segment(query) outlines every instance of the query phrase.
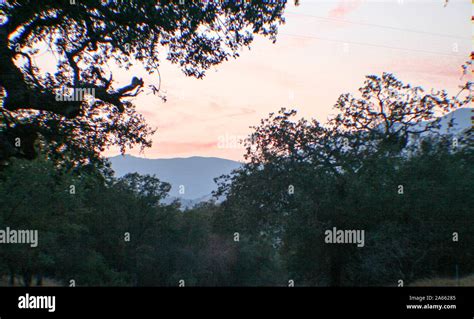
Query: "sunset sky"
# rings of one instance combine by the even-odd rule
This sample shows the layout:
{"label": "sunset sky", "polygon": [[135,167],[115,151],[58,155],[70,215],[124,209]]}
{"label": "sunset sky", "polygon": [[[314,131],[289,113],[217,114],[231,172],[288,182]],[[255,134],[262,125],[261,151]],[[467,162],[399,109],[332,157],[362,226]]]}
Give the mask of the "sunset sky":
{"label": "sunset sky", "polygon": [[[149,158],[160,158],[202,156],[213,156],[242,161],[243,149],[231,144],[223,148],[219,141],[247,136],[251,131],[249,126],[258,124],[260,119],[284,107],[298,109],[300,116],[316,118],[323,123],[333,111],[332,107],[341,93],[354,92],[363,84],[365,75],[392,72],[402,81],[428,88],[445,88],[454,93],[460,84],[461,66],[469,57],[472,48],[471,1],[450,0],[446,8],[443,0],[332,1],[302,0],[297,8],[290,2],[285,13],[286,23],[280,27],[276,44],[263,37],[257,37],[249,50],[242,50],[240,58],[226,62],[209,71],[203,80],[186,77],[177,66],[163,60],[161,65],[162,89],[169,100],[165,103],[152,94],[143,93],[133,101],[150,125],[159,128],[153,139],[153,147],[140,155],[138,149],[127,153]],[[128,84],[133,75],[144,77],[145,85],[159,83],[156,75],[147,75],[141,66],[137,65],[129,71],[115,71],[114,76],[118,83]],[[117,150],[109,150],[106,155],[117,155]]]}

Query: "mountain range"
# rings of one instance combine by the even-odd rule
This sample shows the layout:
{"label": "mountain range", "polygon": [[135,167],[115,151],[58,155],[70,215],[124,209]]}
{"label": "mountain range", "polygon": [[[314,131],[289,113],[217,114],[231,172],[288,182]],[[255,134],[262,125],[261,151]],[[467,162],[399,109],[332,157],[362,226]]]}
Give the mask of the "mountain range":
{"label": "mountain range", "polygon": [[182,206],[187,207],[191,206],[199,202],[211,199],[211,192],[217,188],[213,178],[229,173],[241,165],[239,162],[221,158],[211,157],[201,157],[197,156],[186,158],[154,159],[141,158],[129,155],[118,155],[109,159],[116,176],[120,177],[128,173],[136,172],[142,174],[154,174],[162,181],[170,183],[172,187],[168,197],[164,202],[170,202],[176,199],[180,200]]}
{"label": "mountain range", "polygon": [[[170,183],[172,187],[168,198],[163,202],[168,203],[178,199],[181,203],[183,208],[190,207],[197,203],[211,199],[211,193],[217,188],[213,178],[226,174],[239,167],[241,163],[231,160],[213,157],[203,157],[195,156],[187,158],[151,159],[137,157],[130,155],[118,155],[109,159],[116,176],[120,177],[128,173],[136,172],[142,174],[154,174],[161,180]],[[439,133],[444,134],[449,133],[458,134],[473,127],[472,118],[474,112],[472,108],[461,108],[442,117],[440,123]],[[448,125],[452,121],[453,126]]]}

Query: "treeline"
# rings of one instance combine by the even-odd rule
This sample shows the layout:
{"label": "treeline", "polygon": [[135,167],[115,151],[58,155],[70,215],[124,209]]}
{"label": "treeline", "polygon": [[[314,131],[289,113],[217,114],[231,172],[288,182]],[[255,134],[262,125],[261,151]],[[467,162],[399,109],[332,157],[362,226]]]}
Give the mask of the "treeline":
{"label": "treeline", "polygon": [[[445,91],[427,94],[420,88],[404,84],[391,74],[384,73],[382,77],[368,76],[358,96],[342,94],[334,107],[339,113],[324,126],[314,120],[295,120],[296,111],[282,110],[261,121],[247,141],[247,163],[242,169],[220,179],[218,195],[222,194],[227,197],[218,213],[219,229],[237,230],[253,238],[266,238],[276,248],[283,263],[286,276],[298,285],[364,286],[377,285],[402,286],[423,278],[467,276],[474,271],[474,211],[474,143],[472,129],[462,131],[451,121],[440,131],[440,120],[435,114],[446,113],[466,104],[472,99],[470,87],[463,99],[462,90],[458,96],[449,98]],[[327,231],[335,230],[364,232],[363,248],[353,243],[332,243],[327,241]]]}
{"label": "treeline", "polygon": [[[268,162],[262,161],[244,168],[236,175],[222,182],[221,187],[227,194],[227,199],[217,213],[218,229],[226,229],[230,233],[236,230],[255,240],[263,237],[273,243],[283,263],[286,277],[301,285],[390,286],[407,285],[421,279],[445,277],[453,278],[466,276],[474,272],[474,218],[472,208],[474,204],[474,156],[472,148],[464,148],[453,151],[451,140],[438,141],[424,141],[420,149],[408,157],[379,152],[358,160],[360,167],[353,171],[341,170],[337,173],[297,157],[287,156],[284,160]],[[326,243],[326,231],[335,228],[341,230],[364,230],[365,240],[362,247],[352,244],[338,244]]]}
{"label": "treeline", "polygon": [[88,172],[79,173],[69,173],[54,167],[51,162],[43,160],[15,160],[1,173],[0,194],[0,225],[4,228],[27,230],[38,230],[38,247],[31,247],[26,244],[0,244],[0,273],[13,284],[15,279],[22,278],[15,284],[27,285],[40,283],[43,278],[52,279],[62,285],[165,286],[189,285],[194,286],[277,284],[268,280],[275,267],[273,260],[275,252],[261,243],[247,240],[234,241],[234,234],[227,236],[213,231],[214,214],[218,208],[210,203],[182,213],[178,204],[166,205],[159,204],[169,190],[169,184],[160,182],[156,177],[130,174],[118,179]]}
{"label": "treeline", "polygon": [[[261,121],[247,141],[246,165],[217,181],[219,186],[215,196],[223,201],[204,203],[183,212],[177,202],[167,206],[162,203],[171,186],[154,177],[135,174],[116,179],[107,167],[93,163],[71,167],[46,155],[33,161],[11,160],[0,172],[0,228],[34,229],[39,231],[39,247],[16,244],[0,244],[0,273],[13,284],[15,278],[22,277],[21,284],[29,285],[33,280],[52,279],[63,285],[176,286],[281,286],[330,285],[334,286],[407,285],[419,279],[464,276],[474,273],[474,217],[471,210],[474,205],[474,147],[472,131],[458,132],[454,127],[442,136],[435,134],[437,126],[436,113],[450,111],[467,103],[456,98],[448,98],[445,93],[426,94],[419,88],[403,84],[390,74],[368,77],[359,97],[341,95],[335,107],[339,114],[324,126],[314,120],[295,120],[296,112],[283,109]],[[364,245],[358,246],[352,243],[327,243],[325,233],[334,229],[364,231]]]}

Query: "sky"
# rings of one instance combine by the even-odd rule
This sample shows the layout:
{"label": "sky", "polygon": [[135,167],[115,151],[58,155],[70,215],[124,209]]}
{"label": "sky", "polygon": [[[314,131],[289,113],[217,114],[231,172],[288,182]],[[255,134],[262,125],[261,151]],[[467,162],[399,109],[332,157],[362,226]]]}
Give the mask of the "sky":
{"label": "sky", "polygon": [[[228,61],[209,71],[203,80],[186,77],[177,66],[162,59],[160,71],[162,92],[167,96],[167,103],[146,91],[133,100],[150,125],[158,129],[153,138],[153,146],[141,154],[138,149],[128,150],[128,154],[149,158],[165,158],[199,156],[218,157],[235,160],[243,160],[244,148],[235,142],[253,132],[250,126],[258,125],[261,119],[283,107],[297,109],[299,117],[314,118],[324,123],[334,111],[333,106],[341,93],[357,93],[357,89],[362,86],[366,75],[391,72],[404,82],[430,89],[446,89],[455,94],[461,84],[461,67],[469,58],[472,47],[471,0],[452,0],[444,7],[444,0],[346,0],[340,1],[302,0],[296,8],[290,0],[285,12],[286,23],[279,28],[279,35],[275,44],[265,37],[256,37],[250,50],[244,49],[238,59]],[[139,64],[128,70],[113,71],[118,86],[128,84],[133,76],[143,77],[146,86],[158,83],[157,75],[148,75]],[[110,157],[119,153],[117,149],[110,149],[103,154]]]}

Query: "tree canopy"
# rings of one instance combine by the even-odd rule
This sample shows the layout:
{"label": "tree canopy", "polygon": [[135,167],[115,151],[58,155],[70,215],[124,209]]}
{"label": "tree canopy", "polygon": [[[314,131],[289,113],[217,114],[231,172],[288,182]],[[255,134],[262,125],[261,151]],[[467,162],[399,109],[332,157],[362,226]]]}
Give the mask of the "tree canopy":
{"label": "tree canopy", "polygon": [[[55,157],[65,157],[77,165],[97,160],[100,152],[110,145],[118,145],[122,151],[135,145],[146,147],[151,145],[150,136],[154,131],[136,111],[130,99],[141,93],[147,87],[139,75],[133,77],[127,85],[118,88],[107,64],[113,62],[127,70],[134,63],[141,63],[147,72],[156,73],[159,81],[160,54],[164,54],[167,60],[179,66],[186,75],[201,79],[209,68],[229,59],[238,57],[240,48],[251,46],[254,34],[266,36],[275,41],[277,33],[277,26],[285,21],[282,16],[285,2],[267,3],[263,2],[239,3],[233,1],[204,3],[199,1],[191,1],[181,6],[178,1],[134,0],[101,1],[97,0],[46,0],[42,1],[15,0],[2,3],[0,9],[7,19],[0,26],[0,87],[2,92],[0,150],[0,161],[4,161],[13,156],[31,159],[36,156],[35,142],[41,141],[40,145]],[[56,70],[52,72],[43,70],[34,63],[34,58],[39,46],[49,47],[56,60]],[[69,100],[56,98],[67,89],[71,89],[75,92],[94,92],[82,98]],[[159,94],[159,89],[153,82],[147,86],[153,93]]]}
{"label": "tree canopy", "polygon": [[[268,241],[278,249],[290,277],[306,285],[396,285],[398,280],[409,282],[426,277],[450,275],[457,264],[468,274],[474,270],[474,256],[465,249],[473,242],[467,238],[455,245],[451,239],[453,231],[464,237],[471,232],[474,222],[470,209],[474,197],[469,190],[471,181],[474,144],[472,133],[452,131],[439,133],[439,115],[469,103],[471,99],[470,84],[465,95],[448,96],[446,91],[425,92],[422,88],[403,83],[392,74],[386,73],[381,76],[367,76],[358,97],[351,94],[342,94],[334,106],[338,113],[328,123],[322,124],[315,120],[295,119],[297,111],[284,109],[263,119],[246,142],[248,162],[231,174],[218,178],[219,188],[215,195],[225,199],[216,215],[216,223],[223,232],[237,231],[258,240]],[[367,241],[364,248],[348,245],[331,245],[324,242],[324,232],[334,227],[341,229],[356,229],[365,231]]]}
{"label": "tree canopy", "polygon": [[[40,285],[44,278],[57,285],[70,285],[72,279],[76,285],[165,286],[233,286],[288,285],[291,279],[296,286],[308,285],[395,286],[402,279],[407,285],[421,279],[452,276],[456,268],[462,277],[474,272],[473,237],[473,220],[474,141],[470,132],[435,134],[436,122],[425,122],[438,112],[464,105],[463,99],[428,93],[402,83],[390,74],[367,77],[359,96],[342,94],[335,107],[339,113],[328,123],[296,118],[297,111],[283,109],[262,120],[247,141],[247,164],[220,179],[217,195],[225,195],[221,203],[205,202],[183,212],[176,202],[164,204],[171,185],[151,176],[132,173],[116,179],[108,170],[87,165],[72,172],[41,155],[34,160],[14,159],[0,173],[0,224],[11,228],[39,230],[39,245],[33,248],[26,245],[0,245],[0,279],[5,275],[13,285],[20,278],[23,285],[31,285],[35,276]],[[325,232],[331,228],[365,230],[364,247],[346,244],[334,245],[325,242]],[[383,107],[372,100],[381,85],[385,91],[408,95],[402,114],[411,114],[408,120],[396,113],[399,95],[382,97]],[[425,128],[434,131],[423,135]],[[359,123],[372,123],[360,127]]]}

